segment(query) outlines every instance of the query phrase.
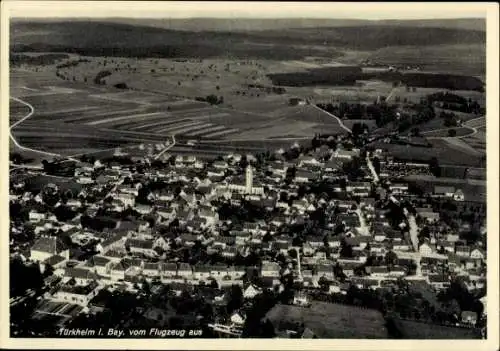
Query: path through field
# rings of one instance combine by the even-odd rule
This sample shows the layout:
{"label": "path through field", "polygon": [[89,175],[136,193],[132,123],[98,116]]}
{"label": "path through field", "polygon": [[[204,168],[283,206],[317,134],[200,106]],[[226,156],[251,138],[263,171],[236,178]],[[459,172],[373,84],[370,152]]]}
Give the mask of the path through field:
{"label": "path through field", "polygon": [[328,112],[313,104],[310,106],[312,106],[317,109],[325,113],[333,118],[337,120],[337,121],[341,127],[342,128],[350,133],[352,133],[352,130],[346,126],[344,124],[340,118]]}
{"label": "path through field", "polygon": [[[9,134],[10,138],[15,145],[20,149],[50,156],[55,157],[63,157],[62,155],[34,149],[25,147],[20,144],[15,138],[12,133],[12,129],[19,125],[23,122],[30,118],[34,114],[35,110],[33,106],[27,102],[24,101],[16,97],[10,97],[15,101],[20,103],[26,106],[30,109],[27,115],[22,118],[11,125],[9,129]],[[72,161],[79,162],[79,161],[70,157],[66,158]]]}

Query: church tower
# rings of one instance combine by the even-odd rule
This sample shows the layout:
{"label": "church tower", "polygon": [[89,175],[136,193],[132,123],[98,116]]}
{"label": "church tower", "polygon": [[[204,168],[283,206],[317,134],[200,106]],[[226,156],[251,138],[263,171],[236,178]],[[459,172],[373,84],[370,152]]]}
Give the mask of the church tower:
{"label": "church tower", "polygon": [[245,189],[246,193],[252,194],[253,184],[253,171],[251,166],[249,164],[246,168],[246,176]]}

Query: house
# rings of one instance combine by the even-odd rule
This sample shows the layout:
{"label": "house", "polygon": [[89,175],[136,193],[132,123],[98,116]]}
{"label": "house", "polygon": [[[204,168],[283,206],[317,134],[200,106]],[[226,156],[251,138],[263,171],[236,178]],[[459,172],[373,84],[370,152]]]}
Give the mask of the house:
{"label": "house", "polygon": [[184,278],[192,278],[193,274],[192,266],[187,263],[180,263],[177,271],[177,275]]}
{"label": "house", "polygon": [[299,167],[310,166],[316,166],[321,165],[323,164],[314,157],[315,156],[311,156],[305,155],[307,156],[301,156],[298,160],[298,165]]}
{"label": "house", "polygon": [[280,277],[280,267],[278,263],[268,261],[264,261],[262,262],[261,271],[261,276],[263,277],[267,277],[276,278]]}
{"label": "house", "polygon": [[79,305],[85,307],[88,305],[89,301],[93,299],[98,293],[100,289],[100,287],[96,282],[92,282],[85,286],[79,285],[63,285],[51,298],[51,300],[70,303]]}
{"label": "house", "polygon": [[127,239],[126,233],[125,233],[121,231],[120,232],[116,232],[108,234],[106,238],[102,241],[96,245],[96,250],[101,253],[105,253],[109,251],[109,250],[116,249],[120,250],[125,249],[125,248],[124,244]]}
{"label": "house", "polygon": [[451,186],[435,186],[434,188],[433,195],[437,197],[445,197],[452,198],[455,193],[455,188]]}
{"label": "house", "polygon": [[274,162],[270,164],[269,169],[274,176],[283,177],[285,177],[288,168],[285,163]]}
{"label": "house", "polygon": [[390,268],[390,272],[389,275],[392,276],[397,277],[401,277],[406,275],[406,271],[404,267],[400,266],[394,266]]}
{"label": "house", "polygon": [[131,206],[129,207],[134,207],[135,203],[135,196],[132,194],[124,193],[120,193],[113,196],[114,200],[118,200],[122,202],[125,207]]}
{"label": "house", "polygon": [[206,265],[196,265],[198,266],[193,266],[193,276],[195,279],[204,280],[208,279],[211,275],[210,267]]}
{"label": "house", "polygon": [[446,288],[450,286],[450,283],[448,277],[441,274],[433,274],[428,276],[428,280],[430,285],[434,288],[438,290],[446,289]]}
{"label": "house", "polygon": [[234,259],[236,256],[238,252],[237,248],[232,246],[230,247],[223,248],[221,253],[222,257],[230,259]]}
{"label": "house", "polygon": [[307,295],[308,294],[306,294],[302,292],[296,292],[293,299],[293,303],[294,305],[303,306],[308,306],[310,305],[310,301]]}
{"label": "house", "polygon": [[122,281],[125,279],[125,275],[126,271],[130,268],[129,264],[125,261],[123,260],[118,261],[120,262],[113,262],[110,267],[110,276],[111,280],[118,281]]}
{"label": "house", "polygon": [[160,268],[162,273],[162,276],[165,277],[173,277],[177,276],[177,264],[175,263],[163,263]]}
{"label": "house", "polygon": [[440,217],[439,213],[433,211],[432,208],[428,208],[424,207],[425,208],[416,208],[417,216],[425,220],[429,223],[435,223],[439,221]]}
{"label": "house", "polygon": [[245,315],[238,312],[236,312],[232,314],[230,318],[231,323],[238,327],[242,327],[244,324],[246,319]]}
{"label": "house", "polygon": [[389,186],[389,188],[394,195],[400,195],[407,194],[408,192],[408,184],[406,183],[391,183]]}
{"label": "house", "polygon": [[384,266],[373,266],[375,267],[371,267],[371,271],[370,275],[373,277],[384,277],[388,276],[390,272],[389,271],[388,267]]}
{"label": "house", "polygon": [[154,241],[152,240],[130,239],[127,239],[125,243],[125,247],[129,248],[130,252],[134,254],[142,254],[146,256],[152,257],[156,257],[158,254],[154,249]]}
{"label": "house", "polygon": [[55,255],[62,256],[69,260],[69,250],[64,244],[60,238],[53,236],[42,236],[34,243],[30,250],[30,256],[31,260],[40,262],[45,260]]}
{"label": "house", "polygon": [[328,293],[331,294],[336,294],[341,293],[341,286],[339,282],[337,281],[331,281],[328,285]]}
{"label": "house", "polygon": [[77,267],[68,267],[64,269],[63,276],[63,281],[66,282],[70,280],[74,280],[77,285],[84,285],[88,284],[93,281],[98,281],[99,276],[90,270],[85,268]]}
{"label": "house", "polygon": [[342,162],[338,160],[330,160],[325,164],[324,169],[324,171],[328,173],[332,173],[342,169]]}
{"label": "house", "polygon": [[470,256],[472,259],[481,260],[485,260],[486,258],[486,254],[485,250],[479,248],[475,248],[470,252]]}
{"label": "house", "polygon": [[453,199],[456,201],[463,201],[465,200],[465,196],[463,191],[461,189],[457,189],[453,195]]}
{"label": "house", "polygon": [[105,257],[99,255],[95,255],[93,256],[87,260],[85,266],[89,267],[91,269],[93,268],[94,273],[98,275],[104,276],[109,275],[112,262],[111,260]]}
{"label": "house", "polygon": [[351,150],[339,149],[335,151],[334,156],[335,159],[350,160],[354,157],[359,156],[359,151],[355,150]]}
{"label": "house", "polygon": [[435,252],[435,246],[429,243],[422,243],[419,247],[419,251],[422,256],[428,256]]}
{"label": "house", "polygon": [[462,311],[461,315],[461,319],[462,323],[468,324],[471,325],[475,325],[478,317],[476,312],[470,311]]}
{"label": "house", "polygon": [[447,253],[454,253],[455,251],[455,243],[449,241],[443,240],[445,241],[438,241],[436,245],[439,249],[443,250]]}
{"label": "house", "polygon": [[142,274],[147,277],[159,277],[161,274],[161,266],[159,263],[149,262],[145,262],[142,266]]}
{"label": "house", "polygon": [[297,183],[305,183],[313,181],[315,178],[316,180],[316,175],[314,172],[303,169],[297,169],[295,173],[295,176],[294,181]]}
{"label": "house", "polygon": [[61,268],[66,264],[67,260],[64,256],[55,255],[46,259],[42,262],[40,264],[40,269],[42,273],[44,273],[47,266],[51,266],[55,271],[56,269]]}
{"label": "house", "polygon": [[47,214],[45,213],[41,213],[33,209],[34,210],[30,210],[29,215],[29,221],[32,222],[37,222],[43,220],[47,218]]}
{"label": "house", "polygon": [[152,207],[151,205],[143,204],[136,204],[135,206],[135,210],[139,213],[143,215],[146,215],[151,213],[152,211]]}
{"label": "house", "polygon": [[317,273],[317,275],[319,278],[323,277],[328,280],[334,280],[335,276],[334,275],[333,268],[331,265],[327,265],[321,264],[322,265],[318,265],[316,269]]}
{"label": "house", "polygon": [[226,170],[229,166],[227,162],[223,161],[215,161],[212,166],[218,170]]}
{"label": "house", "polygon": [[464,257],[470,257],[470,248],[466,245],[456,245],[455,248],[455,253],[457,256]]}

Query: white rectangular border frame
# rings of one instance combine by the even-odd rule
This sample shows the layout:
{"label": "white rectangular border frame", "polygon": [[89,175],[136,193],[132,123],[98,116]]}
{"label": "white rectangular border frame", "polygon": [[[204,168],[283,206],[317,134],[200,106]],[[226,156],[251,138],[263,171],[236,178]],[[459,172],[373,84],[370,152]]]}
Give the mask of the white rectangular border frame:
{"label": "white rectangular border frame", "polygon": [[[499,349],[498,324],[499,298],[499,256],[499,188],[498,184],[499,172],[499,101],[498,97],[499,57],[498,46],[499,34],[499,5],[493,2],[435,3],[387,3],[382,2],[360,3],[268,2],[259,4],[244,2],[206,2],[90,1],[18,1],[8,0],[1,2],[1,105],[2,117],[0,121],[1,143],[0,157],[1,177],[0,196],[1,200],[0,211],[1,236],[0,245],[0,348],[21,349],[107,349],[178,350],[185,349],[208,350],[297,350],[301,349],[318,350],[424,350],[441,349],[491,351]],[[153,14],[167,9],[172,17],[182,17],[190,13],[194,17],[260,17],[274,17],[285,8],[288,17],[375,18],[392,18],[396,19],[482,17],[487,17],[487,72],[486,76],[487,96],[487,145],[488,253],[488,290],[488,340],[327,340],[231,339],[154,339],[132,340],[117,339],[109,340],[83,339],[17,339],[9,337],[9,303],[8,288],[9,274],[8,221],[9,127],[8,110],[9,96],[9,64],[8,59],[9,37],[9,17],[158,17]],[[260,8],[261,14],[247,10]],[[147,8],[155,10],[148,13]]]}

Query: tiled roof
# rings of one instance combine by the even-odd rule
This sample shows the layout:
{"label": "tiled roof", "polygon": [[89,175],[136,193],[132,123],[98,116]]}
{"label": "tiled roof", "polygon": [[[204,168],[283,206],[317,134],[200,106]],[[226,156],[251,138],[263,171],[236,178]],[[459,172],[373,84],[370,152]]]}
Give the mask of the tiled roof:
{"label": "tiled roof", "polygon": [[50,253],[54,255],[59,253],[65,250],[66,248],[64,244],[61,240],[56,237],[40,237],[34,244],[31,249],[33,251],[37,251],[46,253]]}
{"label": "tiled roof", "polygon": [[64,261],[66,259],[63,257],[58,255],[54,255],[50,257],[43,261],[43,263],[48,264],[53,266],[59,263]]}
{"label": "tiled roof", "polygon": [[102,256],[96,255],[92,257],[87,261],[86,265],[92,267],[102,267],[109,263],[111,261],[107,258]]}

